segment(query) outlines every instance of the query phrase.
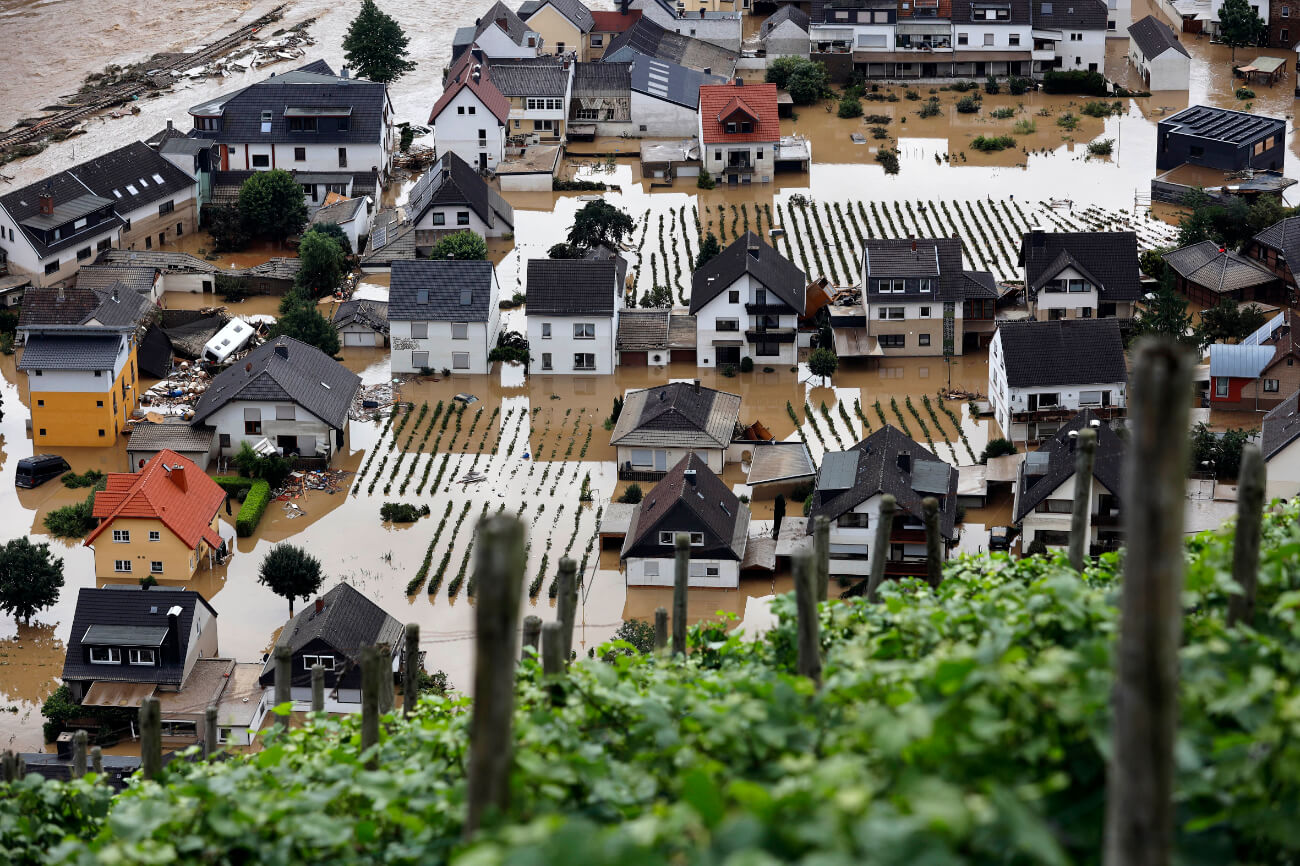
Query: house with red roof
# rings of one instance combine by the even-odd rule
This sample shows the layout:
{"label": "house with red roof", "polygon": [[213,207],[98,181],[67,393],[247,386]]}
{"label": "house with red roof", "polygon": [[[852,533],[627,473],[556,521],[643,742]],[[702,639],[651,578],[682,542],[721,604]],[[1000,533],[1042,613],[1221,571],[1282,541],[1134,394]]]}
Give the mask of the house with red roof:
{"label": "house with red roof", "polygon": [[642,10],[632,10],[600,11],[592,10],[593,26],[586,35],[587,45],[586,61],[591,62],[599,61],[614,38],[631,28],[642,16]]}
{"label": "house with red roof", "polygon": [[446,76],[443,92],[432,108],[428,123],[434,128],[437,148],[440,154],[452,151],[477,170],[494,169],[503,160],[511,103],[492,81],[486,54],[475,44],[457,59]]}
{"label": "house with red roof", "polygon": [[226,497],[225,491],[192,461],[171,450],[161,450],[137,473],[108,473],[105,490],[95,493],[92,515],[100,521],[83,543],[94,549],[97,577],[140,578],[151,576],[157,580],[190,580],[205,557],[220,551],[224,544],[219,531],[219,511]]}
{"label": "house with red roof", "polygon": [[704,168],[717,179],[728,184],[747,184],[755,182],[771,182],[775,167],[776,152],[781,140],[777,103],[777,86],[769,83],[746,83],[740,77],[726,84],[701,86],[699,90],[699,132]]}

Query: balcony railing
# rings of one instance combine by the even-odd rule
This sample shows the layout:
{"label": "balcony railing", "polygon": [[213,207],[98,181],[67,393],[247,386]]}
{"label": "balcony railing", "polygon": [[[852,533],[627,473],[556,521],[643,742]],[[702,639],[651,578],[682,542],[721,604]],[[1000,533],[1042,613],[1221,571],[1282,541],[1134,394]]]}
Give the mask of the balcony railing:
{"label": "balcony railing", "polygon": [[796,328],[768,328],[766,329],[751,329],[745,331],[746,339],[752,342],[764,342],[793,343],[796,338]]}
{"label": "balcony railing", "polygon": [[1083,408],[1090,408],[1095,417],[1101,419],[1111,419],[1125,417],[1127,411],[1123,408],[1114,406],[1102,407],[1086,407],[1072,408],[1054,406],[1028,411],[1012,412],[1012,421],[1027,422],[1062,421],[1071,419]]}
{"label": "balcony railing", "polygon": [[733,174],[752,174],[755,170],[755,166],[747,164],[726,164],[722,170],[724,173]]}
{"label": "balcony railing", "polygon": [[917,560],[887,560],[885,564],[885,575],[892,578],[905,577],[925,578],[927,574],[927,564],[925,558]]}
{"label": "balcony railing", "polygon": [[746,312],[752,315],[795,315],[796,311],[784,303],[770,303],[764,304],[750,303],[746,303],[745,308]]}

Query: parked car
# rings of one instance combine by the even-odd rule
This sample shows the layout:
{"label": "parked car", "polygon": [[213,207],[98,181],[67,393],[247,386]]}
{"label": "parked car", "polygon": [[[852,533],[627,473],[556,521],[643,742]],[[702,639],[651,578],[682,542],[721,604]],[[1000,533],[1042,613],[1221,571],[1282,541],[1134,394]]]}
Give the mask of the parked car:
{"label": "parked car", "polygon": [[24,458],[18,461],[15,479],[16,486],[22,488],[34,488],[71,470],[70,466],[66,460],[59,455],[49,454],[39,454]]}
{"label": "parked car", "polygon": [[989,532],[989,551],[1006,551],[1010,549],[1010,542],[1012,534],[1012,528],[1005,526],[992,526]]}

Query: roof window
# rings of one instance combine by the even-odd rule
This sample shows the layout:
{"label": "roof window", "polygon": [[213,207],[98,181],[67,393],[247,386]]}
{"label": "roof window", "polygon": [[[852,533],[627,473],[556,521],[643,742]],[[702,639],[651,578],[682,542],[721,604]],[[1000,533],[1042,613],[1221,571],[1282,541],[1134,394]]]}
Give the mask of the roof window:
{"label": "roof window", "polygon": [[127,184],[126,187],[127,192],[133,196],[139,193],[138,189],[132,184]]}
{"label": "roof window", "polygon": [[159,174],[156,173],[152,175],[152,179],[158,184],[163,184],[165,179]]}
{"label": "roof window", "polygon": [[272,112],[268,110],[261,111],[261,133],[271,133]]}

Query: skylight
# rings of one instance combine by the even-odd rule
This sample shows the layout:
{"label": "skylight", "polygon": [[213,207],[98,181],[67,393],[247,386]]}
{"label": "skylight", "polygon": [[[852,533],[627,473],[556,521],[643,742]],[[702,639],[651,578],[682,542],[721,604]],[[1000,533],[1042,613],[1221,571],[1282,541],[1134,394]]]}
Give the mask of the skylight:
{"label": "skylight", "polygon": [[137,195],[139,191],[135,186],[131,184],[126,184],[126,190],[132,195]]}
{"label": "skylight", "polygon": [[139,180],[140,188],[147,188],[149,184],[142,176]]}
{"label": "skylight", "polygon": [[152,179],[159,184],[163,184],[165,179],[159,174],[156,173],[152,175]]}

